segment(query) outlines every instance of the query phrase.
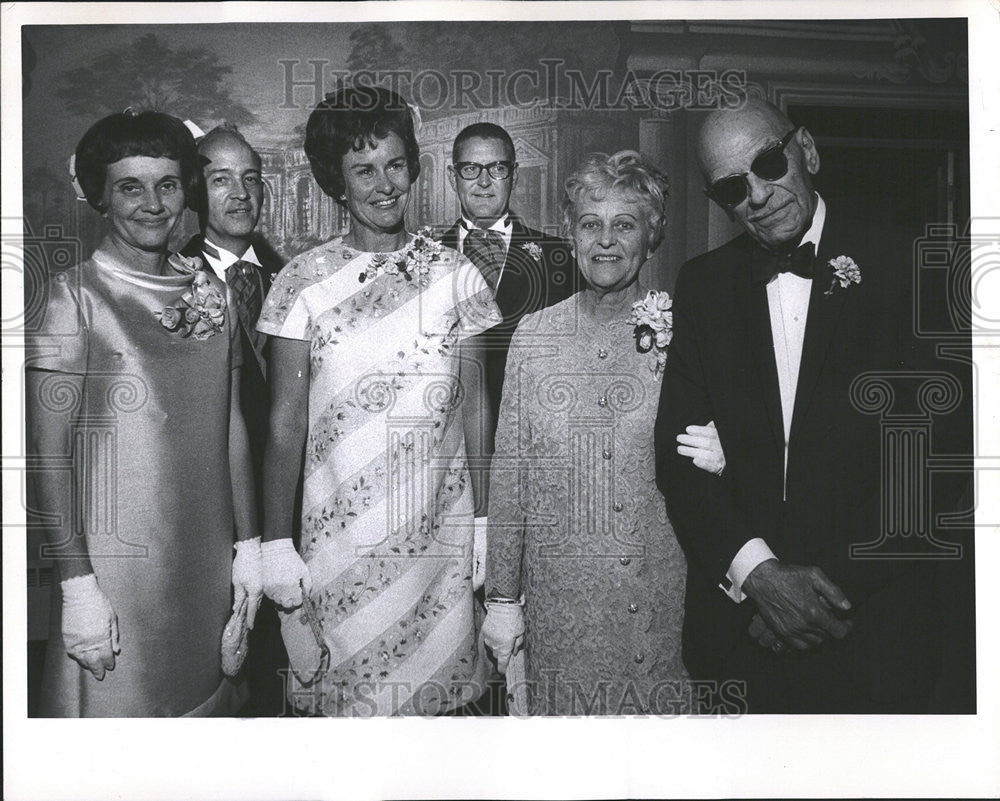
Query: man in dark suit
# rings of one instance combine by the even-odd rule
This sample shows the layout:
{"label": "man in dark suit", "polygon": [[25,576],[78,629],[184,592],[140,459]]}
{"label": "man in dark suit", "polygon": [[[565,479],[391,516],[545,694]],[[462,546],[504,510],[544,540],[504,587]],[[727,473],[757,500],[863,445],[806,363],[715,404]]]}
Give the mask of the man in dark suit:
{"label": "man in dark suit", "polygon": [[485,334],[487,385],[492,414],[493,429],[487,433],[489,452],[493,452],[493,439],[510,339],[522,317],[565,299],[580,288],[577,270],[568,243],[529,228],[509,209],[509,200],[517,180],[517,166],[513,141],[502,127],[489,123],[476,123],[465,128],[457,136],[453,146],[453,163],[448,166],[449,181],[459,197],[462,216],[443,236],[442,243],[465,254],[480,270],[495,294],[495,299],[504,320]]}
{"label": "man in dark suit", "polygon": [[263,196],[260,156],[233,126],[219,126],[208,133],[197,144],[203,160],[204,193],[196,202],[201,232],[190,240],[180,252],[186,256],[198,256],[226,283],[238,312],[243,361],[241,381],[241,404],[249,434],[256,483],[260,486],[263,451],[267,433],[269,400],[266,382],[266,336],[255,331],[263,300],[275,275],[283,265],[269,249],[254,246],[254,231],[260,218]]}
{"label": "man in dark suit", "polygon": [[[250,441],[259,518],[261,513],[261,488],[263,458],[268,429],[269,405],[266,357],[266,336],[256,331],[256,323],[261,311],[263,300],[282,262],[263,242],[252,242],[262,208],[263,188],[260,156],[234,127],[223,125],[212,130],[197,142],[203,162],[203,191],[193,205],[199,216],[201,233],[193,237],[181,251],[181,255],[201,257],[207,266],[225,282],[237,313],[242,356],[240,399]],[[256,617],[245,670],[250,685],[251,699],[243,713],[253,715],[272,715],[281,713],[284,695],[280,671],[288,666],[276,615],[269,601],[265,599]]]}
{"label": "man in dark suit", "polygon": [[[943,657],[941,614],[945,573],[927,538],[909,537],[910,555],[876,559],[857,546],[877,540],[883,528],[882,433],[877,399],[887,383],[919,379],[930,362],[913,336],[910,307],[914,233],[851,218],[843,204],[826,204],[812,186],[821,162],[813,136],[767,102],[750,100],[742,109],[714,112],[704,123],[697,147],[709,195],[746,229],[742,236],[684,265],[675,290],[673,332],[656,425],[657,479],[689,561],[684,637],[685,660],[693,679],[741,682],[720,694],[744,693],[751,712],[929,712]],[[727,462],[722,476],[705,473],[678,452],[677,439],[687,426],[715,421]],[[895,403],[919,414],[919,390],[896,390]]]}
{"label": "man in dark suit", "polygon": [[[524,316],[564,300],[580,288],[580,278],[568,243],[527,227],[508,207],[518,176],[515,149],[509,133],[493,123],[477,123],[462,129],[453,143],[453,163],[448,166],[449,181],[459,197],[462,216],[442,237],[442,244],[465,254],[476,265],[492,290],[503,317],[502,322],[478,336],[483,346],[489,407],[483,452],[492,455],[508,350],[513,333]],[[494,673],[489,691],[478,701],[460,710],[459,714],[506,714],[504,682],[499,673]],[[476,518],[475,580],[485,562],[485,518]],[[484,484],[489,472],[472,469],[473,480]],[[482,604],[482,587],[477,588],[477,597]],[[483,609],[477,604],[477,622]]]}

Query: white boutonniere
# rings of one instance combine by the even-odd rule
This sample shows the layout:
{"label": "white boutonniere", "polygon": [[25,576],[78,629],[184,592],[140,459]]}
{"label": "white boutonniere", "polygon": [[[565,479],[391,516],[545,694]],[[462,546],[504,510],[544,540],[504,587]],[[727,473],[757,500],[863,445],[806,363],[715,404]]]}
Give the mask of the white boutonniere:
{"label": "white boutonniere", "polygon": [[649,291],[644,299],[633,304],[629,321],[634,327],[634,335],[636,342],[636,350],[643,354],[655,349],[656,361],[650,368],[658,378],[663,372],[667,358],[667,349],[672,337],[672,300],[666,291]]}
{"label": "white boutonniere", "polygon": [[526,251],[531,258],[537,262],[541,263],[542,253],[542,249],[536,242],[529,242],[521,245],[521,248]]}
{"label": "white boutonniere", "polygon": [[851,284],[860,284],[861,280],[861,272],[857,263],[847,255],[842,255],[828,261],[828,265],[832,268],[834,274],[830,288],[823,293],[826,295],[831,295],[838,284],[843,288],[847,287]]}

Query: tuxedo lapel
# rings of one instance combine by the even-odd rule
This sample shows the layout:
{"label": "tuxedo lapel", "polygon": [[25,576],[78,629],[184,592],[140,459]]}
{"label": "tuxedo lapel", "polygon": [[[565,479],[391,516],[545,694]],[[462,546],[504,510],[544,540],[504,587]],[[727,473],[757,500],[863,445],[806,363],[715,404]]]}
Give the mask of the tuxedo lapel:
{"label": "tuxedo lapel", "polygon": [[750,352],[750,362],[759,387],[769,427],[776,447],[782,451],[784,447],[784,432],[780,393],[765,283],[753,281],[748,249],[743,249],[743,263],[739,270],[739,278],[737,306],[745,314],[743,330],[748,334],[746,339]]}
{"label": "tuxedo lapel", "polygon": [[840,253],[848,232],[843,229],[843,222],[828,208],[817,256],[811,292],[793,415],[793,430],[803,424],[837,331],[844,317],[844,305],[852,292],[858,292],[859,288],[850,286],[844,289],[838,285],[829,293],[833,274],[827,263]]}

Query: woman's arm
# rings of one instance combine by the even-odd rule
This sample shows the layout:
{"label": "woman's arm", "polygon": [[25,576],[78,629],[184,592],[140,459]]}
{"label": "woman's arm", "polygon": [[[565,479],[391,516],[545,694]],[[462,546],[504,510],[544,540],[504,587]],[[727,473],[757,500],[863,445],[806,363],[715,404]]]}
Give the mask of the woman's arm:
{"label": "woman's arm", "polygon": [[290,609],[299,606],[311,587],[309,570],[294,548],[292,537],[295,525],[295,500],[303,469],[305,443],[308,427],[308,392],[310,368],[310,342],[276,337],[271,338],[269,372],[271,391],[271,407],[263,468],[263,499],[264,517],[262,551],[264,580],[264,592],[280,607]]}
{"label": "woman's arm", "polygon": [[271,391],[271,403],[268,434],[264,453],[262,494],[264,514],[263,541],[267,542],[292,537],[294,529],[295,499],[303,468],[304,448],[308,427],[308,395],[310,364],[310,342],[272,336],[270,341],[269,380]]}
{"label": "woman's arm", "polygon": [[249,440],[241,408],[240,397],[241,368],[237,366],[231,370],[229,444],[229,460],[232,488],[234,519],[237,541],[244,541],[260,535]]}
{"label": "woman's arm", "polygon": [[494,425],[493,412],[487,393],[486,378],[486,350],[481,336],[471,336],[462,341],[459,350],[459,376],[464,396],[462,404],[463,423],[467,455],[473,487],[476,517],[486,516],[488,507],[491,455],[487,445],[487,432],[492,430]]}
{"label": "woman's arm", "polygon": [[[88,514],[75,515],[70,500],[73,475],[67,478],[65,471],[44,469],[42,460],[69,456],[73,465],[71,423],[78,411],[85,387],[84,375],[26,369],[26,446],[29,459],[37,465],[30,473],[30,506],[45,515],[44,534],[59,570],[62,602],[59,612],[62,640],[67,654],[100,681],[115,667],[115,655],[120,652],[117,618],[109,600],[99,586],[90,560],[85,535],[74,530],[73,519],[87,520]],[[72,408],[63,408],[45,399],[71,399]],[[58,392],[48,391],[43,385],[49,381],[58,382]]]}
{"label": "woman's arm", "polygon": [[[28,489],[32,507],[45,516],[43,527],[45,540],[55,554],[61,581],[93,573],[85,538],[73,530],[74,511],[70,505],[72,477],[68,478],[64,471],[45,469],[41,466],[46,459],[71,457],[70,423],[78,412],[84,389],[84,376],[31,369],[26,369],[26,446],[29,459],[39,466],[29,472],[30,480]],[[56,408],[42,399],[53,394],[44,390],[43,385],[47,381],[59,381],[59,397],[76,399],[75,408],[69,409]],[[80,515],[78,519],[86,519],[87,515]]]}

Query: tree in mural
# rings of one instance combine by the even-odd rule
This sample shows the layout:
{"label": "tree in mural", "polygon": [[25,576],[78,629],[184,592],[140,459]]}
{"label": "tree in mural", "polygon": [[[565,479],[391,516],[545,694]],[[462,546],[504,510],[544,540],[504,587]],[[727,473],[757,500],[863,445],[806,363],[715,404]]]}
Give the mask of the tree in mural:
{"label": "tree in mural", "polygon": [[[620,70],[620,39],[627,24],[573,22],[569,36],[567,22],[538,22],[527,25],[503,22],[460,22],[444,25],[439,22],[410,22],[405,23],[369,23],[359,26],[349,37],[352,47],[344,65],[351,72],[370,70],[384,74],[391,70],[407,70],[411,75],[423,71],[435,71],[444,75],[458,71],[483,75],[486,69],[514,75],[517,70],[535,70],[539,73],[538,98],[543,99],[551,87],[545,83],[546,69],[540,59],[556,59],[562,62],[561,68],[578,72],[580,79],[589,85],[599,70]],[[410,82],[405,78],[396,82],[408,100],[412,100]],[[504,100],[489,97],[486,77],[481,78],[483,100]],[[450,113],[450,108],[424,109],[431,116]],[[433,82],[429,82],[424,91],[434,91]],[[566,88],[559,84],[557,91]],[[610,82],[615,85],[616,75]]]}
{"label": "tree in mural", "polygon": [[254,123],[256,117],[244,106],[232,98],[224,80],[232,73],[231,67],[221,63],[216,54],[202,48],[173,48],[154,34],[144,34],[122,49],[102,53],[86,64],[65,71],[59,76],[60,87],[55,93],[71,112],[91,118],[120,111],[127,107],[164,111],[184,119],[191,118],[203,122],[224,120],[239,125]]}

